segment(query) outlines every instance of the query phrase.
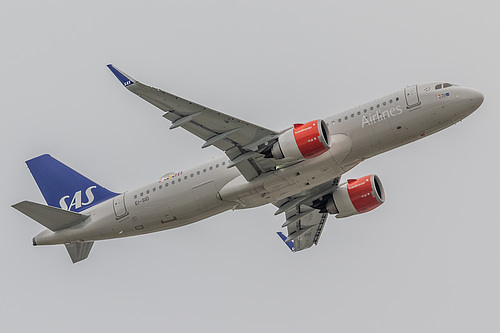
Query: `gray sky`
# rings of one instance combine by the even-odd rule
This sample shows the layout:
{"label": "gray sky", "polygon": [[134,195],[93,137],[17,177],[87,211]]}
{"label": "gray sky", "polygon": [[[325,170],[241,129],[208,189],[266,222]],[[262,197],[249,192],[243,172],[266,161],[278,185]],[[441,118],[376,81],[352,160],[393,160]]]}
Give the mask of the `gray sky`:
{"label": "gray sky", "polygon": [[[116,331],[229,332],[309,331],[364,332],[445,332],[498,331],[499,290],[497,193],[500,183],[497,166],[499,57],[497,5],[490,1],[335,1],[107,1],[11,1],[2,5],[0,24],[2,47],[0,66],[2,119],[0,126],[2,189],[0,193],[0,259],[3,265],[0,288],[0,330],[9,332],[34,330],[60,332]],[[441,80],[475,88],[486,94],[482,108],[461,123],[431,137],[364,162],[348,174],[352,178],[374,173],[382,179],[387,195],[386,203],[373,212],[339,221],[330,216],[318,247],[292,255],[275,233],[283,222],[270,206],[245,211],[229,212],[180,229],[126,239],[97,242],[87,260],[73,266],[63,246],[33,247],[30,239],[43,228],[9,207],[20,200],[44,201],[23,161],[47,152],[111,190],[125,191],[154,180],[167,172],[181,170],[221,155],[217,148],[200,149],[202,141],[181,129],[170,132],[161,112],[124,89],[105,66],[110,62],[141,81],[276,131],[295,123],[328,116],[398,90],[406,85]]]}

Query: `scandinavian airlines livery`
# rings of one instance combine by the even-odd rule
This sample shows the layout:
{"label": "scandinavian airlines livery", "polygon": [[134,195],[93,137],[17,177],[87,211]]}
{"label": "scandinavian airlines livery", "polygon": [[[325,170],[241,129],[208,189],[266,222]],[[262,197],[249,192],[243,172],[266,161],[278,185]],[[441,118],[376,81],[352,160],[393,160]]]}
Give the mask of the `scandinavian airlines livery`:
{"label": "scandinavian airlines livery", "polygon": [[483,95],[476,90],[442,82],[436,82],[410,86],[377,100],[333,116],[314,120],[279,131],[270,130],[209,108],[141,83],[109,64],[109,69],[128,90],[157,107],[163,112],[163,117],[172,122],[170,129],[180,127],[203,139],[202,148],[214,146],[225,152],[225,156],[191,169],[168,173],[155,182],[125,193],[114,193],[73,170],[49,155],[41,155],[26,162],[48,205],[25,201],[15,204],[14,208],[43,225],[46,229],[33,238],[33,245],[65,244],[73,263],[86,259],[95,241],[144,234],[183,226],[232,209],[241,209],[270,204],[277,206],[276,214],[284,214],[282,227],[287,229],[287,233],[277,233],[292,252],[306,249],[318,243],[329,213],[341,218],[371,211],[385,202],[385,194],[381,181],[375,174],[340,182],[341,175],[368,158],[414,141],[446,128],[462,120],[476,110],[483,103]]}

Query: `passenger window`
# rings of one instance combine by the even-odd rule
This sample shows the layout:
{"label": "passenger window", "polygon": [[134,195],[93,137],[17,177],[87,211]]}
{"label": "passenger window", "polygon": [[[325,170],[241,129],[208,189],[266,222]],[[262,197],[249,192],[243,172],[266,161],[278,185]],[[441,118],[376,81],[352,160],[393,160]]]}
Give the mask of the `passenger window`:
{"label": "passenger window", "polygon": [[437,90],[442,88],[442,84],[439,84],[435,86],[435,90]]}
{"label": "passenger window", "polygon": [[143,192],[141,192],[140,194],[141,198],[143,196]]}
{"label": "passenger window", "polygon": [[147,189],[146,194],[149,194],[150,192],[150,190],[148,190]]}
{"label": "passenger window", "polygon": [[340,117],[338,120],[339,124],[341,121]]}
{"label": "passenger window", "polygon": [[156,190],[156,188],[153,188],[153,192],[157,191]]}
{"label": "passenger window", "polygon": [[225,162],[222,162],[223,167],[225,164]]}
{"label": "passenger window", "polygon": [[354,118],[354,114],[351,114],[351,118]]}
{"label": "passenger window", "polygon": [[348,118],[348,116],[344,116],[346,117],[343,119],[347,120]]}
{"label": "passenger window", "polygon": [[186,176],[184,176],[184,180],[187,180],[188,177]]}
{"label": "passenger window", "polygon": [[380,108],[380,104],[377,104],[377,108]]}
{"label": "passenger window", "polygon": [[180,177],[178,180],[179,184],[180,183],[182,179]]}
{"label": "passenger window", "polygon": [[159,189],[162,189],[162,185],[159,185]]}
{"label": "passenger window", "polygon": [[216,164],[216,168],[219,168],[219,164]]}
{"label": "passenger window", "polygon": [[363,109],[365,110],[362,112],[367,113],[367,109]]}
{"label": "passenger window", "polygon": [[194,176],[194,174],[192,172],[190,176],[192,179]]}
{"label": "passenger window", "polygon": [[393,103],[393,102],[392,98],[389,102],[389,103]]}
{"label": "passenger window", "polygon": [[396,97],[396,101],[399,101],[399,97]]}
{"label": "passenger window", "polygon": [[137,199],[137,195],[134,195],[134,199]]}
{"label": "passenger window", "polygon": [[370,107],[370,110],[373,111],[373,107]]}
{"label": "passenger window", "polygon": [[174,180],[171,182],[173,186],[175,184],[175,180]]}
{"label": "passenger window", "polygon": [[200,175],[200,171],[197,171],[197,175]]}
{"label": "passenger window", "polygon": [[210,165],[209,170],[212,171],[213,169],[212,165],[211,167]]}
{"label": "passenger window", "polygon": [[358,110],[357,115],[360,115],[362,113],[359,111]]}
{"label": "passenger window", "polygon": [[206,173],[206,169],[203,169],[203,172]]}
{"label": "passenger window", "polygon": [[386,106],[386,102],[383,102],[383,105]]}

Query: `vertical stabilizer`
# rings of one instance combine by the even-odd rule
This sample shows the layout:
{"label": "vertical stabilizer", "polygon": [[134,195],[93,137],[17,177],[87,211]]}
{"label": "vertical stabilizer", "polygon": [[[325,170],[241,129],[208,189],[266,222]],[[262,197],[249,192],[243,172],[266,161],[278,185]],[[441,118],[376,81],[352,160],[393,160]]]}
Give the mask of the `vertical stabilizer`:
{"label": "vertical stabilizer", "polygon": [[75,171],[47,154],[25,161],[46,201],[49,206],[55,207],[75,212],[79,212],[111,198],[119,194],[110,191]]}

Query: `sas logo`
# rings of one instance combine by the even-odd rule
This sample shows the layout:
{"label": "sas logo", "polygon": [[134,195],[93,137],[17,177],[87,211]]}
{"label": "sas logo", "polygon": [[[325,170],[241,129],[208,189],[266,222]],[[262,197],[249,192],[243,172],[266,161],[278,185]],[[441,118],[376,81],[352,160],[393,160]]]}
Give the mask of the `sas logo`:
{"label": "sas logo", "polygon": [[128,81],[124,81],[123,84],[125,87],[132,84],[133,82],[129,80]]}
{"label": "sas logo", "polygon": [[68,205],[68,201],[71,197],[69,195],[62,197],[59,202],[60,207],[65,210],[72,210],[72,207],[75,211],[83,206],[85,206],[90,205],[94,200],[94,195],[91,191],[97,188],[97,186],[90,186],[90,187],[86,189],[85,193],[86,201],[82,203],[82,192],[81,190],[76,192],[73,196],[70,202],[69,207]]}

